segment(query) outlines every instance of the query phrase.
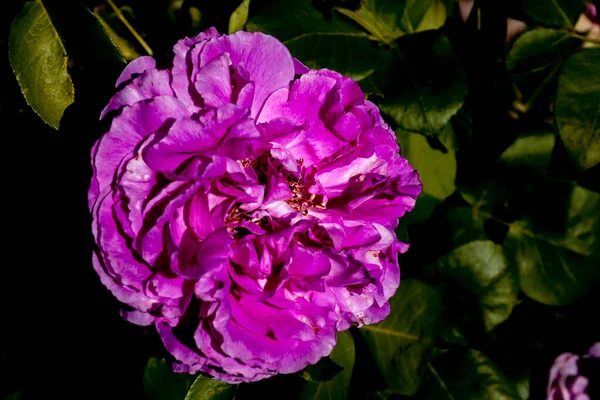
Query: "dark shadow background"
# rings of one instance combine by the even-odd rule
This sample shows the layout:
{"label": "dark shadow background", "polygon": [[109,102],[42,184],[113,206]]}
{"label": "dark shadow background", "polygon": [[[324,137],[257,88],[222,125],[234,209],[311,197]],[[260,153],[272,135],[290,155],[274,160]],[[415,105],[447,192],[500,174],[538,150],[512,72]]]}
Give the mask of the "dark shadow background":
{"label": "dark shadow background", "polygon": [[4,174],[3,203],[8,224],[3,236],[4,256],[0,290],[2,298],[0,394],[23,391],[25,399],[50,398],[91,398],[136,399],[142,397],[142,373],[149,354],[158,340],[146,329],[123,322],[118,314],[118,304],[100,282],[91,265],[92,236],[86,198],[91,174],[89,154],[92,145],[107,127],[98,121],[99,113],[114,91],[114,83],[120,71],[116,67],[98,62],[90,45],[79,41],[76,33],[83,29],[77,10],[78,2],[72,1],[58,4],[71,32],[65,32],[77,100],[67,109],[58,132],[46,125],[26,104],[8,61],[8,39],[11,20],[20,11],[23,2],[2,5],[0,43],[1,61],[0,88],[0,116],[2,123]]}
{"label": "dark shadow background", "polygon": [[[67,110],[58,132],[46,125],[25,102],[8,62],[8,38],[11,21],[21,8],[23,1],[4,2],[0,16],[0,116],[2,133],[3,183],[3,260],[1,269],[0,396],[21,390],[24,399],[53,398],[90,398],[137,399],[142,397],[142,373],[149,356],[162,354],[161,344],[152,329],[139,327],[122,321],[118,314],[119,304],[101,284],[91,266],[92,241],[87,203],[87,191],[91,174],[89,154],[93,144],[108,126],[98,121],[100,111],[114,92],[114,84],[122,66],[103,63],[90,44],[83,41],[86,24],[79,16],[76,1],[56,1],[51,7],[61,7],[61,15],[67,23],[64,36],[71,59],[76,101]],[[518,8],[510,5],[517,2],[489,1],[487,5],[485,30],[478,32],[462,25],[449,25],[449,31],[470,78],[474,130],[485,130],[486,134],[476,146],[498,148],[498,142],[511,141],[511,132],[515,132],[506,114],[510,98],[504,64],[505,17],[509,14],[519,14]],[[516,345],[508,349],[495,347],[493,339],[477,345],[488,352],[502,367],[502,360],[512,357],[522,357],[533,364],[532,398],[542,398],[551,361],[562,351],[585,352],[595,336],[590,321],[599,303],[591,298],[565,309],[567,318],[561,326],[543,324],[556,309],[528,305],[517,310],[511,326],[501,326],[500,334],[512,336]],[[163,11],[166,0],[155,1],[151,7],[139,0],[130,2],[139,14],[140,30],[145,32],[159,62],[166,62],[176,40],[190,33],[170,22]],[[205,2],[203,7],[208,23],[218,25],[222,32],[237,1]],[[538,335],[545,336],[543,350],[519,347],[525,337]],[[521,332],[517,321],[530,321],[539,318],[538,332]]]}

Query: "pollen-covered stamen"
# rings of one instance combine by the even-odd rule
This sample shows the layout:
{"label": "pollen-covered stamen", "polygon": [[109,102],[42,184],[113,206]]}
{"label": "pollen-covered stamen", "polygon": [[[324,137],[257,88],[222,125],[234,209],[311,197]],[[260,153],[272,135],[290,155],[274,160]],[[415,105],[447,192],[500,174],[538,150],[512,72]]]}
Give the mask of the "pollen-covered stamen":
{"label": "pollen-covered stamen", "polygon": [[229,211],[224,221],[228,231],[235,240],[239,240],[251,233],[250,231],[243,226],[242,222],[249,221],[258,225],[264,228],[267,227],[268,223],[264,218],[256,219],[258,218],[252,218],[248,213],[240,208],[241,203],[235,203]]}
{"label": "pollen-covered stamen", "polygon": [[[271,156],[269,152],[265,152],[260,156],[254,159],[246,159],[238,161],[243,168],[253,168],[257,175],[258,179],[261,184],[266,184],[268,175],[269,163],[273,166],[277,172],[286,179],[293,196],[286,201],[293,209],[301,212],[306,216],[311,208],[315,208],[323,210],[326,209],[326,203],[322,195],[316,195],[308,192],[309,185],[304,182],[301,176],[299,179],[297,176],[285,169],[283,165],[278,160]],[[297,162],[298,167],[302,167],[304,161],[301,157]]]}
{"label": "pollen-covered stamen", "polygon": [[[246,211],[240,209],[240,205],[241,204],[237,203],[232,206],[227,215],[224,221],[224,225],[229,225],[236,224],[242,221],[247,220],[253,219],[248,215]],[[227,228],[231,231],[232,228]]]}
{"label": "pollen-covered stamen", "polygon": [[267,176],[268,170],[269,162],[274,160],[274,158],[270,156],[268,152],[266,152],[254,159],[246,159],[238,161],[241,166],[245,168],[253,168],[258,178],[259,183],[264,184],[266,183]]}
{"label": "pollen-covered stamen", "polygon": [[293,175],[287,174],[286,178],[288,179],[289,187],[293,194],[292,198],[286,201],[292,208],[303,213],[305,215],[307,215],[310,208],[326,209],[326,201],[323,201],[323,196],[309,193],[308,190],[308,185],[298,181]]}
{"label": "pollen-covered stamen", "polygon": [[243,159],[245,160],[240,160],[238,161],[242,167],[246,168],[251,166],[253,162],[253,160],[251,159]]}

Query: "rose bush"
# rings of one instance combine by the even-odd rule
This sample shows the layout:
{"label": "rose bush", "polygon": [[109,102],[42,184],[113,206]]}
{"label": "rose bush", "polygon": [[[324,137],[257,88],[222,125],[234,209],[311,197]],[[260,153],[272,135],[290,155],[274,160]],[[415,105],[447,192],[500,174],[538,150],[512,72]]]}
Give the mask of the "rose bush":
{"label": "rose bush", "polygon": [[417,173],[400,154],[394,133],[382,119],[376,106],[365,99],[357,83],[330,70],[310,70],[291,56],[285,46],[268,34],[241,32],[226,36],[213,29],[176,43],[172,67],[159,70],[151,57],[140,57],[128,65],[116,83],[120,89],[103,111],[102,118],[113,116],[110,130],[98,140],[92,151],[93,176],[89,193],[96,247],[93,264],[104,285],[124,304],[123,318],[140,325],[155,325],[167,349],[175,357],[174,370],[189,373],[201,372],[230,383],[255,381],[280,373],[293,373],[329,354],[336,343],[336,332],[382,320],[390,313],[388,301],[398,288],[400,276],[397,255],[409,246],[397,240],[394,230],[400,217],[413,208],[422,187]]}

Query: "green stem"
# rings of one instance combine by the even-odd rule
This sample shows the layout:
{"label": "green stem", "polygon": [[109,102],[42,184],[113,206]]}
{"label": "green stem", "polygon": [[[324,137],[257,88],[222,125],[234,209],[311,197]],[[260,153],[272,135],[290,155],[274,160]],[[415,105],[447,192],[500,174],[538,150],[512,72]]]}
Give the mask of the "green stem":
{"label": "green stem", "polygon": [[575,31],[574,31],[572,25],[569,29],[569,27],[558,28],[555,26],[548,25],[544,24],[539,24],[538,22],[537,26],[542,27],[547,29],[560,30],[561,30],[565,32],[570,36],[581,40],[597,44],[600,44],[600,39],[592,38],[584,35]]}
{"label": "green stem", "polygon": [[510,228],[510,227],[514,226],[511,223],[507,222],[495,217],[491,214],[487,212],[478,210],[477,211],[474,215],[475,218],[480,217],[490,219],[494,221],[504,225]]}
{"label": "green stem", "polygon": [[527,101],[525,105],[525,111],[530,110],[535,100],[542,92],[548,83],[551,81],[562,66],[562,63],[558,63],[548,74],[540,84],[536,88]]}
{"label": "green stem", "polygon": [[435,377],[438,382],[440,386],[444,391],[447,396],[449,400],[455,400],[454,396],[451,393],[449,389],[443,380],[440,376],[437,371],[430,362],[429,363],[428,361],[427,366],[432,375]]}
{"label": "green stem", "polygon": [[569,35],[575,38],[577,38],[581,40],[586,41],[597,44],[600,44],[600,39],[597,39],[585,36],[586,35],[582,35],[576,32],[569,31]]}
{"label": "green stem", "polygon": [[114,3],[112,0],[107,0],[108,4],[110,5],[118,19],[124,24],[131,33],[144,49],[148,55],[153,56],[153,51],[146,42],[133,27],[125,17],[121,11]]}

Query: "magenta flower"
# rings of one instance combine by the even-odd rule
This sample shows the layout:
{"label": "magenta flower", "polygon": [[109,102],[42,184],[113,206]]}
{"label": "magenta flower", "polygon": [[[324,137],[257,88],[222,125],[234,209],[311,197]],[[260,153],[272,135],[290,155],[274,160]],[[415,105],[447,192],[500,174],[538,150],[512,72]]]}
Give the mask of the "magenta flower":
{"label": "magenta flower", "polygon": [[228,36],[211,29],[193,38],[186,38],[176,43],[172,68],[158,70],[152,57],[140,57],[128,65],[116,83],[120,88],[101,115],[115,114],[110,130],[98,140],[92,151],[93,175],[89,196],[96,245],[93,264],[104,285],[127,307],[123,318],[140,325],[155,325],[168,351],[175,357],[174,370],[189,373],[201,372],[230,383],[255,381],[280,373],[293,373],[329,354],[336,343],[336,332],[380,321],[389,314],[389,300],[399,286],[398,252],[405,252],[408,245],[398,241],[394,233],[399,217],[411,210],[422,187],[416,171],[400,156],[394,133],[383,121],[376,106],[365,99],[357,83],[330,70],[310,70],[292,57],[284,45],[269,35],[241,32]]}
{"label": "magenta flower", "polygon": [[550,371],[550,375],[547,390],[547,400],[590,400],[587,390],[589,382],[589,378],[581,374],[579,366],[581,359],[596,359],[600,360],[600,341],[593,345],[588,354],[582,357],[571,353],[564,353],[557,357]]}
{"label": "magenta flower", "polygon": [[586,3],[585,6],[585,15],[593,22],[597,24],[598,22],[598,18],[596,6],[592,3]]}

